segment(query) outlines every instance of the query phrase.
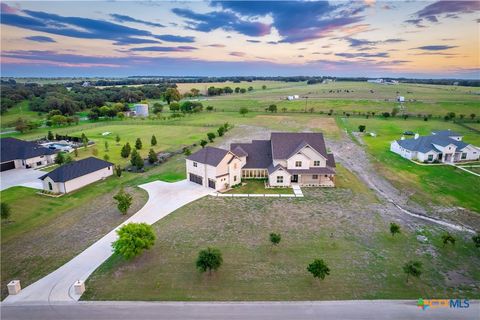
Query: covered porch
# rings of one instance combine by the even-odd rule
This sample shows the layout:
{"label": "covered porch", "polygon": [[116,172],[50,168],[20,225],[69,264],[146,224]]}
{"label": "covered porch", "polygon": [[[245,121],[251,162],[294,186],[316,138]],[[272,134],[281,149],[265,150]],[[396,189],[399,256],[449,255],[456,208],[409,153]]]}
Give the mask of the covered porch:
{"label": "covered porch", "polygon": [[294,184],[298,183],[300,186],[309,187],[309,186],[316,187],[335,187],[335,174],[296,174],[291,176],[291,183]]}

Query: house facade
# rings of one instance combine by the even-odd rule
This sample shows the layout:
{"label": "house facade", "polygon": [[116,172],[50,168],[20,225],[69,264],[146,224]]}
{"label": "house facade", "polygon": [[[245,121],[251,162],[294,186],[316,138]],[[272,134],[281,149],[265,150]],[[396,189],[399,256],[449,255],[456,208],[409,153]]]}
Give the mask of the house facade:
{"label": "house facade", "polygon": [[449,130],[441,130],[439,131],[433,131],[431,135],[427,136],[420,136],[417,134],[414,138],[408,139],[402,139],[391,142],[390,150],[408,159],[428,163],[452,163],[466,161],[474,161],[480,159],[480,149],[463,141],[462,135]]}
{"label": "house facade", "polygon": [[207,147],[193,154],[187,158],[187,176],[189,180],[220,191],[224,190],[241,182],[241,179],[267,179],[269,187],[288,187],[294,184],[306,186],[335,187],[335,161],[332,153],[327,153],[322,133],[272,133],[270,140],[254,140],[249,143],[232,143],[229,150]]}
{"label": "house facade", "polygon": [[106,178],[114,174],[114,166],[112,163],[93,157],[88,158],[72,162],[61,166],[39,178],[43,183],[43,190],[52,193],[63,194],[71,192],[92,183]]}
{"label": "house facade", "polygon": [[1,151],[0,153],[1,171],[4,171],[14,169],[25,169],[42,167],[54,163],[55,151],[37,144],[37,143],[26,141],[14,138],[0,138]]}
{"label": "house facade", "polygon": [[211,147],[206,147],[187,157],[186,161],[187,179],[193,182],[218,191],[222,191],[240,183],[241,183],[241,160],[233,153],[223,149]]}

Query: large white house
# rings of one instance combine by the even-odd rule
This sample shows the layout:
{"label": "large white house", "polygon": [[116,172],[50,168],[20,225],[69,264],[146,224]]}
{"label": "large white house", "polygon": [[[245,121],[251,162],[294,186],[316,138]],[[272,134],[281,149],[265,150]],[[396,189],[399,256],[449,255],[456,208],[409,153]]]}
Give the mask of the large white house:
{"label": "large white house", "polygon": [[408,139],[402,139],[391,142],[390,150],[400,155],[405,158],[421,162],[438,162],[449,163],[478,160],[480,156],[480,149],[463,141],[463,136],[455,132],[448,130],[440,130],[438,131],[433,131],[431,135],[427,136],[419,136],[417,133],[414,138]]}
{"label": "large white house", "polygon": [[10,138],[1,138],[0,141],[1,148],[0,157],[1,167],[0,171],[4,171],[14,169],[23,169],[43,167],[54,162],[55,151],[40,145],[34,142],[31,142],[9,137]]}
{"label": "large white house", "polygon": [[296,184],[303,186],[335,187],[335,162],[333,154],[327,152],[322,133],[271,133],[271,140],[254,140],[250,143],[233,143],[230,147],[230,151],[217,148],[207,147],[193,154],[187,158],[187,175],[190,181],[221,191],[240,183],[242,179],[267,179],[270,187],[286,187]]}

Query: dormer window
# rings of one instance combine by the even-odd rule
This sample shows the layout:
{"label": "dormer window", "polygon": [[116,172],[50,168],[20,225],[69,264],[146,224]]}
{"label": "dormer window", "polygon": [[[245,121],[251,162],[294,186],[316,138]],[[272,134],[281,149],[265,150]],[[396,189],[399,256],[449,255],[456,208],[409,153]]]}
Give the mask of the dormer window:
{"label": "dormer window", "polygon": [[295,163],[295,167],[302,167],[302,161],[296,161]]}
{"label": "dormer window", "polygon": [[318,166],[320,166],[320,161],[316,160],[316,162],[315,160],[313,165],[317,167]]}

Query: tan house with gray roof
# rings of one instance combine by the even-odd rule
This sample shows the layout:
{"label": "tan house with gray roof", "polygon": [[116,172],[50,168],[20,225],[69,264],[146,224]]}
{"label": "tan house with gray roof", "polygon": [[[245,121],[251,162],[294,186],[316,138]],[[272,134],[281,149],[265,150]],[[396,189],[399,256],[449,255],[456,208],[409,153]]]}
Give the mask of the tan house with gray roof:
{"label": "tan house with gray roof", "polygon": [[303,186],[335,187],[335,162],[333,154],[327,152],[324,139],[322,133],[271,133],[271,140],[254,140],[250,143],[233,143],[230,147],[230,151],[217,148],[207,147],[193,154],[187,158],[187,176],[189,180],[220,191],[241,182],[241,179],[267,179],[270,187],[286,187],[296,184]]}

